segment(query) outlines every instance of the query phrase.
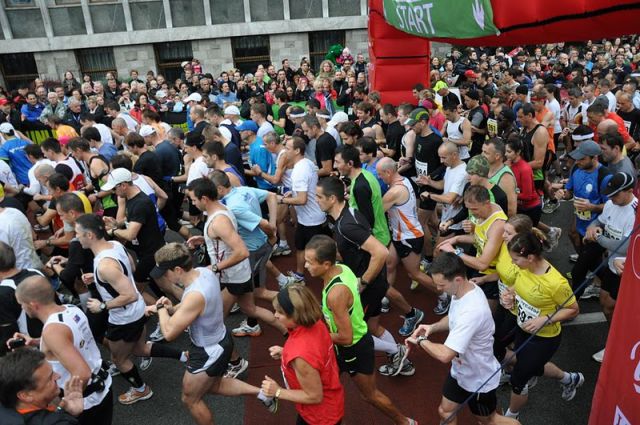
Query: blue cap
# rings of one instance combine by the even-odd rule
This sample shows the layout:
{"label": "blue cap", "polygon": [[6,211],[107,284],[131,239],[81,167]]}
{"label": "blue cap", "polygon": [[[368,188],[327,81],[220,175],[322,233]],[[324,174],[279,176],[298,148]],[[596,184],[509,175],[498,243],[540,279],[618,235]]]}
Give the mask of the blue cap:
{"label": "blue cap", "polygon": [[255,133],[258,131],[259,127],[254,121],[250,120],[247,120],[243,122],[243,123],[236,127],[236,128],[239,132],[244,131],[251,131]]}

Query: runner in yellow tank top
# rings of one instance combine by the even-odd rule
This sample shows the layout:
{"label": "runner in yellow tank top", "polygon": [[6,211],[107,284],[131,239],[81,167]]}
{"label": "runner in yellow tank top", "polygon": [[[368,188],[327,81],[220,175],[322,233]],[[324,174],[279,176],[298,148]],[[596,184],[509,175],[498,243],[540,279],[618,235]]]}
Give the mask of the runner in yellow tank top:
{"label": "runner in yellow tank top", "polygon": [[[456,253],[470,269],[471,275],[475,277],[481,274],[488,275],[495,273],[495,267],[503,240],[504,223],[507,219],[506,215],[498,205],[490,202],[489,192],[484,186],[473,185],[468,187],[464,194],[464,202],[470,213],[476,217],[477,221],[474,230],[474,234],[460,235],[446,240],[437,247],[442,251]],[[494,311],[498,303],[498,290],[497,279],[489,281],[484,280],[479,284],[489,301],[490,306]],[[464,253],[463,249],[457,245],[462,244],[474,244],[477,252],[475,256]]]}

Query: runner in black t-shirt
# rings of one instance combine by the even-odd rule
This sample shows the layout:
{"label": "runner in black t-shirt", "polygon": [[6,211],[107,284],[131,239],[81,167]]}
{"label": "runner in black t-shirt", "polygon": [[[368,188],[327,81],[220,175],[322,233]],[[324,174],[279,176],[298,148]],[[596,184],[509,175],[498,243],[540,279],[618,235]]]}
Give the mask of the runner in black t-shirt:
{"label": "runner in black t-shirt", "polygon": [[382,152],[387,156],[391,157],[394,161],[398,161],[401,155],[401,142],[405,132],[404,126],[400,124],[394,106],[390,104],[385,104],[380,111],[380,116],[382,120],[386,125],[386,131],[385,135],[386,139],[386,147],[381,148]]}
{"label": "runner in black t-shirt", "polygon": [[390,333],[379,324],[378,318],[381,311],[381,304],[388,288],[385,263],[388,251],[373,235],[365,217],[357,210],[348,207],[345,201],[343,183],[335,177],[329,177],[319,182],[317,190],[317,199],[321,209],[329,215],[334,221],[334,232],[338,250],[344,264],[348,266],[358,278],[361,286],[360,296],[365,320],[374,339],[374,345],[378,351],[385,351],[389,357],[389,363],[382,366],[379,370],[383,375],[413,375],[415,371],[414,366],[406,358],[406,348],[401,344],[396,344]]}
{"label": "runner in black t-shirt", "polygon": [[[155,265],[154,253],[165,244],[164,236],[159,227],[156,212],[156,207],[152,200],[133,183],[131,172],[123,168],[118,168],[110,172],[108,181],[101,189],[106,190],[115,190],[116,195],[126,199],[126,223],[119,223],[112,219],[105,217],[105,225],[108,235],[124,242],[136,254],[138,262],[134,275],[136,282],[142,282],[151,281],[151,287],[158,296],[162,293],[148,275]],[[172,294],[179,299],[182,294]]]}

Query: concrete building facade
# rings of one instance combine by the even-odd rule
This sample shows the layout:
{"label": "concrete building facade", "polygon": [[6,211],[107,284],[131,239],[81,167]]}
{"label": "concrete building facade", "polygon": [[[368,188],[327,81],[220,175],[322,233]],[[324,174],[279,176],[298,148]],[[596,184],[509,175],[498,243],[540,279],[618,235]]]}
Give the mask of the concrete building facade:
{"label": "concrete building facade", "polygon": [[83,73],[100,80],[107,71],[117,71],[119,76],[126,77],[131,69],[137,69],[142,76],[149,70],[164,73],[169,80],[178,72],[181,61],[198,58],[205,71],[214,74],[236,67],[248,72],[259,63],[266,65],[271,62],[278,65],[286,57],[296,66],[302,57],[310,58],[313,65],[319,65],[329,46],[338,43],[348,46],[353,53],[367,53],[367,0],[65,0],[0,0],[0,84],[10,89],[38,77],[47,80],[60,81],[68,69],[80,80]]}

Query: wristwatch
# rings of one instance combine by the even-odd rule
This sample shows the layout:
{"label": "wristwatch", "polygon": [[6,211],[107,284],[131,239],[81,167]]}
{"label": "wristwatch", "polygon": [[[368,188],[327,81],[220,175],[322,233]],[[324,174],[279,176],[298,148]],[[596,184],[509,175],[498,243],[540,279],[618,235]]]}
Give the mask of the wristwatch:
{"label": "wristwatch", "polygon": [[105,302],[102,302],[100,305],[100,310],[103,311],[107,310],[107,306]]}
{"label": "wristwatch", "polygon": [[159,311],[160,309],[164,309],[166,307],[165,304],[161,303],[157,303],[159,304],[156,304],[156,310]]}
{"label": "wristwatch", "polygon": [[454,252],[456,256],[460,257],[464,252],[464,249],[459,247],[457,247]]}
{"label": "wristwatch", "polygon": [[218,266],[217,264],[213,264],[211,267],[213,272],[216,273],[220,270],[218,270]]}
{"label": "wristwatch", "polygon": [[419,346],[420,346],[422,341],[428,341],[428,337],[424,335],[420,335],[416,340],[416,344]]}

